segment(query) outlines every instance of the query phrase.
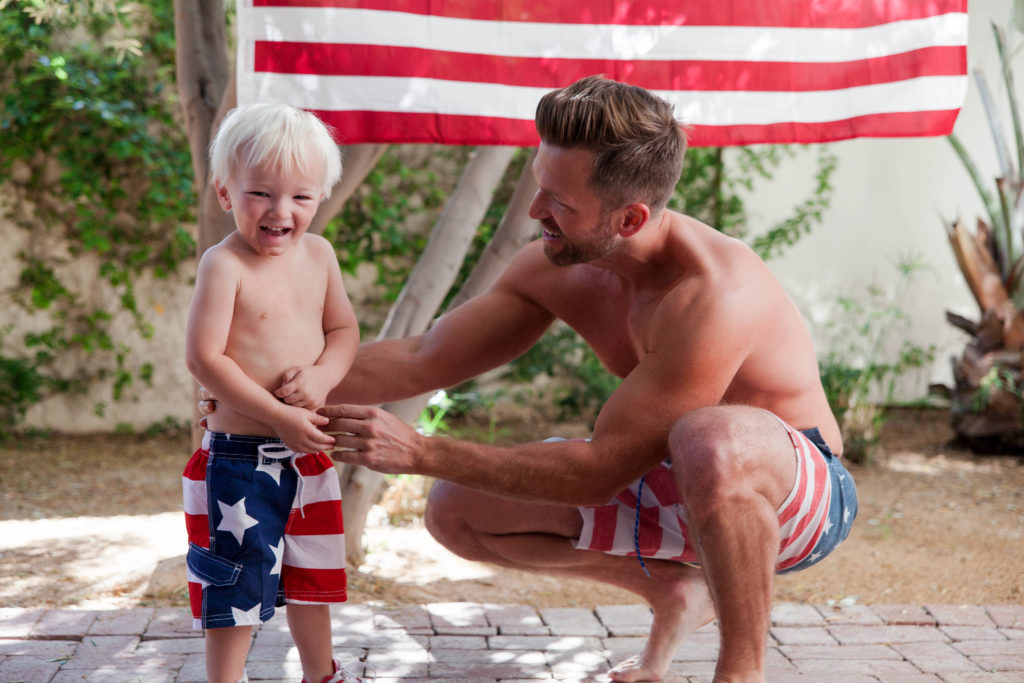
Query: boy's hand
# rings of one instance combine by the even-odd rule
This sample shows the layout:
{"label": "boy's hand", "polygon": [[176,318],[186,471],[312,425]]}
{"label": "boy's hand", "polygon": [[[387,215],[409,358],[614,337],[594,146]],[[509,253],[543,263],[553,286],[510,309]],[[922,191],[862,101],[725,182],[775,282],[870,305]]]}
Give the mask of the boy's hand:
{"label": "boy's hand", "polygon": [[322,451],[330,451],[334,444],[334,438],[322,432],[318,427],[325,426],[330,419],[305,409],[286,407],[281,417],[271,425],[278,436],[285,444],[289,448],[297,453],[314,453]]}
{"label": "boy's hand", "polygon": [[329,376],[331,375],[319,366],[298,366],[287,369],[283,374],[281,385],[273,394],[285,403],[292,406],[314,410],[321,407],[325,404],[328,392],[339,382]]}

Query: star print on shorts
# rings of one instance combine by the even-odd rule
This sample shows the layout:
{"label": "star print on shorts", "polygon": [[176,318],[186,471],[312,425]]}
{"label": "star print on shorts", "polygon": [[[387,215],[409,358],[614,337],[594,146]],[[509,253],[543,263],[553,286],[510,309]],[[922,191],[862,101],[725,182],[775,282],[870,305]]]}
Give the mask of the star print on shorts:
{"label": "star print on shorts", "polygon": [[278,440],[262,437],[210,433],[190,460],[183,473],[183,489],[189,544],[187,559],[190,600],[196,628],[255,625],[272,617],[276,607],[287,603],[326,604],[346,600],[345,556],[340,487],[332,461],[324,454],[294,454]]}

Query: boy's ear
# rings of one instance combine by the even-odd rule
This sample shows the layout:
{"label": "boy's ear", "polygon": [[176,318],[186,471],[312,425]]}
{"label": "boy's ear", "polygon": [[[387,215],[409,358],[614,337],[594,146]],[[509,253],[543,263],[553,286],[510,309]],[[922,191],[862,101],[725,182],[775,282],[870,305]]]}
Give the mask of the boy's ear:
{"label": "boy's ear", "polygon": [[624,207],[622,217],[618,227],[618,234],[623,237],[629,237],[637,233],[647,222],[650,216],[650,210],[647,205],[639,202],[635,202]]}
{"label": "boy's ear", "polygon": [[217,198],[224,211],[230,212],[232,208],[229,194],[227,188],[221,184],[219,180],[215,179],[213,183],[216,192]]}

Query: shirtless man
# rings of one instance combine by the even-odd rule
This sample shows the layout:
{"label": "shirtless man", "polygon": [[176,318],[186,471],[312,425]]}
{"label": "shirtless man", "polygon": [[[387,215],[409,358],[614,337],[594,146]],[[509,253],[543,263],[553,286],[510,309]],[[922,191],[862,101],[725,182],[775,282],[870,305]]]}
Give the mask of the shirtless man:
{"label": "shirtless man", "polygon": [[[521,569],[592,578],[633,591],[650,603],[655,617],[645,651],[611,669],[615,681],[661,680],[684,637],[718,616],[722,644],[714,681],[763,681],[774,572],[804,568],[824,556],[847,534],[857,507],[851,479],[828,449],[841,453],[841,434],[825,398],[808,329],[797,309],[763,262],[740,242],[665,207],[681,169],[686,141],[670,105],[640,88],[590,77],[546,96],[537,109],[537,127],[542,141],[533,168],[539,187],[529,213],[543,225],[542,239],[523,248],[488,291],[445,315],[424,335],[363,345],[347,378],[329,397],[321,413],[333,418],[326,430],[336,435],[335,459],[390,473],[419,473],[441,479],[432,491],[425,516],[428,529],[442,544],[463,557]],[[591,440],[500,447],[422,436],[382,410],[368,406],[454,385],[513,359],[530,347],[557,318],[574,327],[622,383],[600,411]],[[641,524],[635,540],[632,526],[639,511]]]}

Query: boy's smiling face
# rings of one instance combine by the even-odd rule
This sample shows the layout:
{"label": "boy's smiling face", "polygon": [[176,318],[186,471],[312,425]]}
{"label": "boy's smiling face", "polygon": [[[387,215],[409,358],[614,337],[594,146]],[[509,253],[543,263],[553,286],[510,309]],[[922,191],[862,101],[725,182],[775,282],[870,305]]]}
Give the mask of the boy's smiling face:
{"label": "boy's smiling face", "polygon": [[233,212],[237,230],[247,245],[258,255],[271,256],[283,254],[294,245],[307,230],[319,206],[322,196],[323,170],[317,165],[305,171],[295,168],[285,169],[239,164],[226,182],[214,181],[218,199],[224,210]]}

